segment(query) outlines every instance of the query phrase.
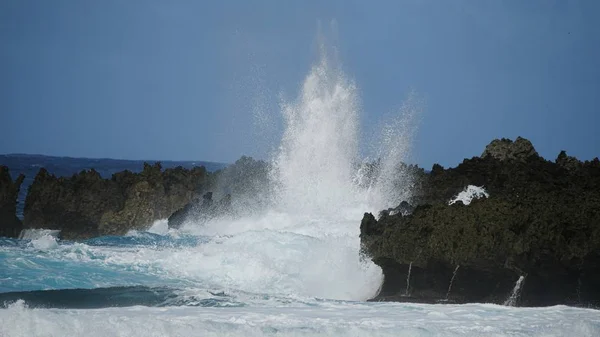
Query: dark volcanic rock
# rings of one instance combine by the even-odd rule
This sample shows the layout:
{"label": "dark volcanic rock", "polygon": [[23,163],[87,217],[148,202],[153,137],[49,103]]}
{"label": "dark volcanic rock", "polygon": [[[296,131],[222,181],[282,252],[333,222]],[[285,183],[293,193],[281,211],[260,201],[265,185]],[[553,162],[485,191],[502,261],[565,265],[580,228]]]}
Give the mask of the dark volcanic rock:
{"label": "dark volcanic rock", "polygon": [[37,228],[60,229],[62,239],[82,239],[102,235],[121,235],[132,229],[143,229],[152,224],[155,220],[167,218],[175,211],[188,203],[210,185],[210,179],[204,167],[199,167],[188,170],[180,167],[163,171],[159,163],[152,165],[145,164],[142,172],[136,173],[125,171],[114,174],[111,179],[104,179],[94,170],[84,171],[69,178],[58,178],[41,169],[29,189],[25,204],[23,224],[25,228]]}
{"label": "dark volcanic rock", "polygon": [[[25,228],[61,229],[60,236],[65,239],[82,239],[103,235],[121,235],[131,230],[143,230],[157,220],[169,218],[169,227],[179,227],[189,218],[202,221],[218,216],[255,208],[259,204],[264,204],[268,198],[268,181],[269,166],[264,162],[255,160],[249,157],[243,157],[234,164],[213,173],[208,173],[204,167],[197,167],[190,170],[179,167],[163,171],[159,162],[155,165],[144,164],[144,169],[139,173],[124,171],[116,173],[109,179],[104,179],[94,170],[84,171],[69,178],[58,178],[42,168],[29,188],[25,204],[23,224]],[[200,201],[201,194],[205,196],[204,201]],[[213,192],[217,200],[213,203]]]}
{"label": "dark volcanic rock", "polygon": [[22,228],[22,224],[16,215],[16,206],[18,194],[22,183],[25,177],[21,175],[13,182],[7,166],[0,166],[0,236],[9,237],[18,237],[19,234]]}
{"label": "dark volcanic rock", "polygon": [[519,137],[513,142],[512,140],[504,138],[499,140],[497,139],[492,141],[485,149],[481,156],[483,158],[490,156],[501,161],[508,160],[525,161],[529,158],[534,157],[538,157],[538,154],[530,141],[521,137]]}
{"label": "dark volcanic rock", "polygon": [[[519,138],[515,143],[505,140],[495,141],[486,148],[483,158],[474,157],[447,171],[437,164],[428,175],[422,171],[418,179],[419,188],[413,200],[418,205],[411,214],[382,212],[379,221],[370,214],[365,214],[361,226],[361,240],[364,252],[383,269],[385,280],[378,299],[419,301],[482,302],[503,303],[509,296],[520,276],[525,276],[519,300],[519,305],[534,306],[560,304],[600,306],[600,163],[597,158],[592,161],[581,162],[562,153],[555,163],[540,158],[529,141]],[[468,185],[484,186],[490,194],[489,198],[475,200],[468,206],[458,203],[448,206],[448,201]],[[407,294],[407,281],[409,266],[411,271],[409,288]]]}

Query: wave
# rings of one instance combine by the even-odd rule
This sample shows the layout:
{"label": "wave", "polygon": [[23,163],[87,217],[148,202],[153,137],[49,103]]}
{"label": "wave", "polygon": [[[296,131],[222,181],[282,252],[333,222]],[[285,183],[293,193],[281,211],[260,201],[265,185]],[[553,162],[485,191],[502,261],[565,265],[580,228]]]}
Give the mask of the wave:
{"label": "wave", "polygon": [[163,287],[129,286],[127,287],[115,287],[88,289],[74,289],[42,290],[19,292],[12,292],[0,293],[0,308],[8,308],[18,301],[22,301],[30,308],[90,309],[114,307],[145,306],[153,307],[176,306],[202,306],[206,307],[225,306],[239,306],[243,304],[235,302],[223,293],[206,293],[212,297],[187,296],[183,295],[181,290]]}
{"label": "wave", "polygon": [[199,244],[209,242],[211,238],[207,237],[188,235],[170,236],[157,234],[148,232],[139,232],[134,235],[120,236],[105,236],[89,239],[82,242],[85,244],[91,246],[119,247],[138,246],[150,246],[160,248],[193,247]]}
{"label": "wave", "polygon": [[546,308],[511,308],[489,304],[443,305],[337,302],[328,301],[303,305],[260,307],[237,306],[228,308],[199,306],[161,307],[141,307],[103,308],[94,310],[62,309],[30,309],[25,301],[19,301],[0,311],[0,336],[90,336],[280,336],[461,336],[521,336],[565,336],[594,337],[600,335],[600,324],[597,311],[561,306]]}

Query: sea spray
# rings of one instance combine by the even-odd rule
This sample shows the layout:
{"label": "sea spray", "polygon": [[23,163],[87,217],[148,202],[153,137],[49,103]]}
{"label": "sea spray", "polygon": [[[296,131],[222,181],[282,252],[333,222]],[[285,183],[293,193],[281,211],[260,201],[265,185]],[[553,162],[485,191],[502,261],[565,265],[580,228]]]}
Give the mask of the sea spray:
{"label": "sea spray", "polygon": [[274,160],[273,178],[280,188],[279,195],[279,205],[287,211],[314,212],[331,212],[331,207],[355,207],[360,193],[351,183],[354,172],[353,163],[358,159],[358,108],[357,89],[354,83],[346,78],[342,71],[333,65],[327,55],[321,55],[320,62],[311,69],[302,86],[301,92],[295,101],[281,104],[285,125],[285,130],[278,153]]}
{"label": "sea spray", "polygon": [[414,179],[409,167],[405,165],[410,155],[410,148],[418,130],[418,126],[424,103],[415,91],[411,91],[399,110],[399,114],[395,115],[384,123],[377,146],[377,155],[379,159],[379,171],[374,184],[370,191],[371,203],[380,209],[394,207],[403,201],[410,201],[412,196]]}
{"label": "sea spray", "polygon": [[464,190],[459,193],[453,198],[449,202],[448,200],[448,205],[452,205],[458,202],[462,202],[464,205],[468,205],[475,199],[485,198],[489,197],[489,193],[481,186],[468,185]]}
{"label": "sea spray", "polygon": [[[200,279],[202,283],[220,287],[230,292],[264,293],[291,296],[362,300],[375,296],[383,279],[382,270],[368,259],[360,259],[360,219],[365,211],[376,212],[384,208],[396,206],[397,201],[409,195],[409,188],[394,178],[394,170],[410,148],[411,132],[397,130],[411,123],[400,122],[390,125],[383,137],[380,166],[370,172],[373,183],[364,185],[357,183],[362,161],[359,152],[359,99],[356,84],[346,76],[335,59],[327,55],[326,48],[322,47],[320,60],[311,68],[295,99],[281,103],[284,130],[280,146],[271,161],[269,176],[272,196],[268,205],[250,215],[232,219],[216,219],[203,224],[188,226],[183,230],[202,236],[219,237],[218,242],[204,244],[201,250],[187,252],[186,264],[169,259],[169,270],[185,278]],[[413,120],[418,111],[411,111],[417,103],[410,101],[401,110],[404,121]]]}

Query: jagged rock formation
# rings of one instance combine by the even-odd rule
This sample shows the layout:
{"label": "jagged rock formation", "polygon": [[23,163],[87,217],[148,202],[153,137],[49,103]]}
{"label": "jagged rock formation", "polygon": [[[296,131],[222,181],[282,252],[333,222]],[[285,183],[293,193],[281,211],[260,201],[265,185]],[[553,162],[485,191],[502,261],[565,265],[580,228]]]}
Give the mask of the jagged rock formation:
{"label": "jagged rock formation", "polygon": [[[246,209],[253,209],[256,203],[265,203],[268,197],[268,178],[269,166],[264,162],[255,160],[249,157],[243,157],[235,163],[224,169],[209,174],[204,167],[197,167],[190,170],[179,167],[162,171],[160,163],[153,165],[145,164],[142,172],[136,173],[125,171],[115,173],[111,179],[104,179],[94,170],[84,171],[69,178],[58,178],[42,168],[29,188],[25,203],[23,228],[40,228],[61,230],[60,234],[61,238],[75,240],[104,235],[122,235],[131,230],[143,230],[157,220],[168,218],[170,227],[179,227],[189,218],[196,220],[207,220],[216,216]],[[200,201],[201,195],[205,195],[204,202]],[[213,203],[213,193],[218,201]]]}
{"label": "jagged rock formation", "polygon": [[490,156],[501,161],[510,160],[523,162],[530,158],[539,156],[537,152],[530,141],[518,136],[514,142],[509,139],[504,138],[499,140],[497,139],[488,144],[481,156],[482,159]]}
{"label": "jagged rock formation", "polygon": [[0,166],[0,236],[9,237],[18,237],[19,234],[22,228],[22,224],[16,215],[16,206],[18,194],[22,183],[24,179],[24,175],[21,175],[13,182],[11,175],[10,175],[8,167],[4,166]]}
{"label": "jagged rock formation", "polygon": [[[418,186],[413,202],[419,205],[411,212],[382,212],[378,220],[371,214],[365,214],[361,224],[361,240],[364,252],[383,269],[385,280],[377,299],[435,302],[447,300],[453,302],[487,302],[502,303],[507,299],[520,276],[525,276],[518,304],[529,306],[563,304],[600,306],[600,192],[600,162],[597,158],[592,161],[581,162],[561,152],[555,162],[546,161],[539,156],[529,141],[519,137],[514,143],[506,139],[492,142],[480,157],[465,160],[455,168],[447,169],[435,164],[430,174],[423,171],[415,172]],[[448,201],[468,185],[484,186],[490,196],[472,201],[467,207],[460,202],[448,206]],[[411,266],[410,289],[406,294],[409,265]],[[456,274],[451,290],[448,289],[455,270]]]}
{"label": "jagged rock formation", "polygon": [[102,235],[121,235],[132,229],[143,229],[156,220],[166,218],[211,186],[212,180],[203,166],[188,170],[180,167],[162,171],[161,164],[152,165],[145,164],[142,172],[136,173],[125,171],[114,174],[111,179],[104,179],[94,170],[84,171],[69,178],[58,178],[41,169],[29,189],[25,204],[23,224],[25,228],[37,228],[60,229],[62,239],[82,239]]}

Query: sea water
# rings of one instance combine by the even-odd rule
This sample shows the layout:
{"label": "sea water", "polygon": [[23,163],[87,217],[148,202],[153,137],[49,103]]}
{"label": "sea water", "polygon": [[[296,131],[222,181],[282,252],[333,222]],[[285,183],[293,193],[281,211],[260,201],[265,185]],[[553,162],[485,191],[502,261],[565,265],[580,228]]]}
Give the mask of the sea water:
{"label": "sea water", "polygon": [[359,154],[359,104],[356,86],[325,53],[310,70],[297,97],[281,105],[286,127],[279,149],[271,160],[272,204],[240,217],[221,217],[206,223],[189,222],[179,230],[169,229],[165,220],[154,222],[146,232],[130,232],[127,236],[95,238],[80,242],[61,241],[50,231],[28,231],[19,239],[0,238],[0,336],[390,336],[600,336],[600,314],[596,310],[559,306],[544,308],[520,308],[489,304],[452,305],[367,302],[377,294],[383,280],[381,269],[360,253],[359,226],[364,211],[376,212],[410,198],[410,177],[394,174],[396,165],[408,155],[415,111],[415,104],[404,105],[398,120],[384,130],[378,175],[372,183],[364,185]]}

